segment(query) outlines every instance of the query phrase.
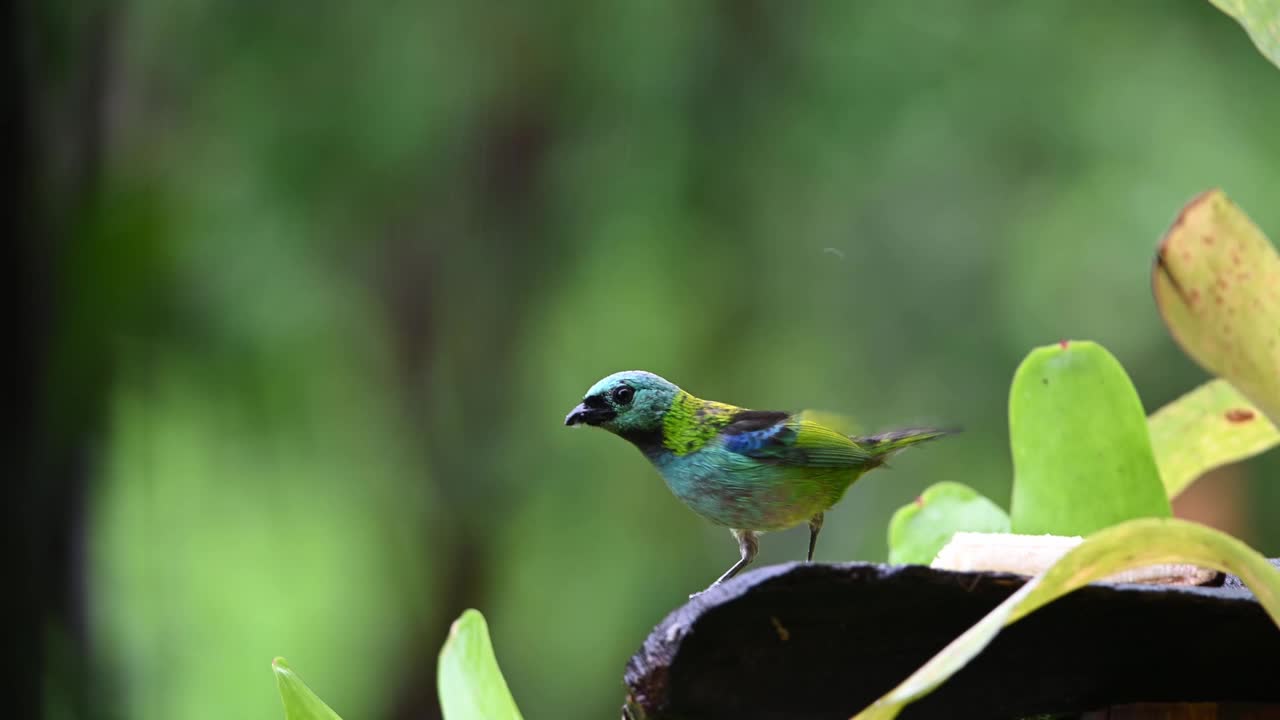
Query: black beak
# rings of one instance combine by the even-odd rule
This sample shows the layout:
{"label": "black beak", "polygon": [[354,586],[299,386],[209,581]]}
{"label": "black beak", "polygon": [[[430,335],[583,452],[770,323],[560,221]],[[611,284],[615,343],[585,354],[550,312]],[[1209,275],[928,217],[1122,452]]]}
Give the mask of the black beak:
{"label": "black beak", "polygon": [[568,413],[565,419],[565,426],[572,426],[580,424],[595,426],[616,417],[616,412],[609,408],[591,408],[584,403],[578,405]]}

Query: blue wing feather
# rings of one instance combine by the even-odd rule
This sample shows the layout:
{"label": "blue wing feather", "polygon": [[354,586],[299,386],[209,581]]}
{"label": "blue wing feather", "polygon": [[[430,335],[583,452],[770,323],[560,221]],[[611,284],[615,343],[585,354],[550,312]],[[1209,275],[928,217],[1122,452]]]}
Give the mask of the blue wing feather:
{"label": "blue wing feather", "polygon": [[724,448],[742,454],[749,454],[762,449],[771,444],[779,441],[778,436],[789,429],[783,421],[772,426],[759,430],[741,432],[724,435]]}

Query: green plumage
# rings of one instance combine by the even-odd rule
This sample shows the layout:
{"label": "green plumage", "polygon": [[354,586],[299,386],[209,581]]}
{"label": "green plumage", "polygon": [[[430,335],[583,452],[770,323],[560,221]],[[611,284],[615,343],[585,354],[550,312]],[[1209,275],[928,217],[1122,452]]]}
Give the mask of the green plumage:
{"label": "green plumage", "polygon": [[654,464],[673,493],[698,514],[733,531],[739,543],[741,558],[717,583],[732,576],[755,556],[757,532],[785,529],[807,521],[811,527],[810,560],[824,514],[862,474],[883,464],[888,456],[908,446],[947,434],[935,429],[903,430],[863,437],[850,437],[800,413],[748,410],[731,405],[697,398],[658,376],[640,370],[613,374],[592,386],[581,404],[565,418],[568,425],[585,424],[604,428],[634,443]]}
{"label": "green plumage", "polygon": [[741,409],[730,405],[699,399],[681,390],[676,395],[671,405],[662,417],[663,444],[666,449],[678,456],[682,456],[698,450],[717,435],[730,421],[731,416]]}

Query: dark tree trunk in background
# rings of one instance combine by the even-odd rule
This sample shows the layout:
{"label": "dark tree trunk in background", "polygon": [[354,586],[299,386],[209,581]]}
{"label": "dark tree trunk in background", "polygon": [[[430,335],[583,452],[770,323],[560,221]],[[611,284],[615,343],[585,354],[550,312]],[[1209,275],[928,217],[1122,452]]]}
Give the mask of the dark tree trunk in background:
{"label": "dark tree trunk in background", "polygon": [[37,387],[39,383],[47,276],[43,245],[37,242],[31,210],[37,203],[32,170],[33,128],[29,111],[31,90],[28,72],[28,8],[9,2],[3,5],[3,38],[0,42],[5,92],[1,136],[10,141],[9,161],[3,164],[9,174],[3,214],[6,260],[10,305],[14,313],[13,336],[8,345],[11,391],[7,405],[13,415],[5,441],[6,480],[2,505],[8,515],[3,522],[7,552],[7,581],[10,616],[4,619],[11,661],[8,706],[19,717],[37,717],[40,713],[40,682],[43,660],[39,629],[41,617],[38,551],[39,527],[36,500]]}
{"label": "dark tree trunk in background", "polygon": [[[432,720],[442,717],[435,684],[437,657],[453,622],[464,609],[477,606],[487,594],[484,569],[492,541],[486,524],[506,514],[508,505],[518,499],[491,492],[476,492],[474,485],[492,475],[481,437],[467,449],[433,441],[430,429],[445,420],[430,416],[426,382],[435,353],[457,340],[432,323],[432,303],[465,299],[468,290],[451,286],[447,270],[439,265],[449,243],[475,243],[485,249],[492,275],[484,290],[504,312],[500,325],[477,322],[471,332],[484,337],[485,358],[475,358],[490,370],[468,376],[478,384],[466,390],[467,406],[459,409],[462,413],[486,413],[498,403],[486,395],[502,391],[502,385],[488,380],[512,375],[516,336],[508,329],[521,326],[527,306],[524,300],[539,281],[552,239],[544,237],[540,186],[551,141],[546,108],[531,100],[495,110],[495,123],[477,132],[468,151],[477,169],[467,196],[475,199],[452,228],[437,219],[451,212],[429,205],[424,219],[410,219],[408,231],[397,231],[389,244],[388,264],[378,281],[394,335],[402,387],[415,389],[405,397],[405,419],[422,432],[428,466],[437,477],[470,477],[470,482],[440,482],[442,506],[458,512],[453,521],[431,529],[423,543],[424,553],[438,547],[451,549],[440,581],[442,595],[437,616],[423,619],[391,715],[395,720]],[[464,427],[482,427],[481,418],[453,418]]]}
{"label": "dark tree trunk in background", "polygon": [[4,136],[12,141],[5,220],[15,336],[6,349],[10,359],[14,422],[10,424],[5,507],[12,516],[5,522],[10,580],[5,583],[12,613],[6,620],[10,650],[13,654],[11,694],[6,700],[7,717],[42,717],[46,700],[56,696],[61,713],[76,717],[102,716],[111,712],[89,706],[89,658],[83,598],[83,505],[93,438],[100,433],[109,376],[102,347],[84,346],[92,357],[62,358],[71,362],[55,362],[68,308],[87,299],[76,296],[76,288],[60,287],[60,267],[77,249],[81,230],[70,222],[93,204],[99,187],[106,134],[104,110],[119,8],[111,3],[93,3],[62,14],[39,3],[5,3],[3,51],[5,73]]}

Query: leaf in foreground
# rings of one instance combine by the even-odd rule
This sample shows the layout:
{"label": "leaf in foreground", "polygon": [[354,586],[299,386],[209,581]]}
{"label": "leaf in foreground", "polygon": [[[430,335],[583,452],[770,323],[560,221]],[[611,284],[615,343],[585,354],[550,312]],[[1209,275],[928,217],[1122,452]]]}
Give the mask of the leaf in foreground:
{"label": "leaf in foreground", "polygon": [[1023,534],[1087,535],[1114,524],[1139,517],[1168,517],[1172,514],[1151,447],[1146,416],[1136,390],[1120,363],[1100,345],[1086,341],[1066,341],[1034,349],[1016,370],[1009,396],[1010,440],[1015,472],[1010,513],[1013,532]]}
{"label": "leaf in foreground", "polygon": [[1161,478],[1169,497],[1173,498],[1204,473],[1217,467],[1246,459],[1269,449],[1280,443],[1280,433],[1273,423],[1226,381],[1219,378],[1205,384],[1163,407],[1148,419],[1148,426]]}
{"label": "leaf in foreground", "polygon": [[1147,518],[1131,521],[1100,531],[1075,548],[1042,574],[1032,579],[895,688],[856,716],[855,720],[892,719],[908,704],[925,696],[961,669],[987,646],[1002,629],[1058,598],[1099,579],[1120,571],[1157,564],[1187,563],[1234,574],[1243,580],[1275,623],[1280,626],[1280,571],[1270,565],[1264,557],[1235,538],[1204,526],[1180,520]]}
{"label": "leaf in foreground", "polygon": [[1280,68],[1280,0],[1210,0],[1214,5],[1241,24],[1262,54]]}
{"label": "leaf in foreground", "polygon": [[496,661],[485,619],[479,611],[469,608],[454,622],[439,658],[437,678],[439,696],[445,720],[520,720],[521,716]]}
{"label": "leaf in foreground", "polygon": [[916,564],[929,565],[956,532],[1008,533],[1010,529],[1010,518],[998,505],[968,486],[953,482],[940,482],[928,488],[913,502],[903,506],[892,517],[889,528],[889,562],[896,564]]}
{"label": "leaf in foreground", "polygon": [[1152,284],[1157,306],[1172,336],[1190,357],[1213,374],[1224,379],[1266,413],[1273,423],[1280,423],[1280,255],[1255,224],[1219,190],[1204,192],[1185,206],[1161,242],[1153,270]]}
{"label": "leaf in foreground", "polygon": [[286,662],[284,658],[276,658],[271,664],[277,680],[278,688],[285,710],[286,720],[341,720],[339,716],[321,700],[301,679]]}

